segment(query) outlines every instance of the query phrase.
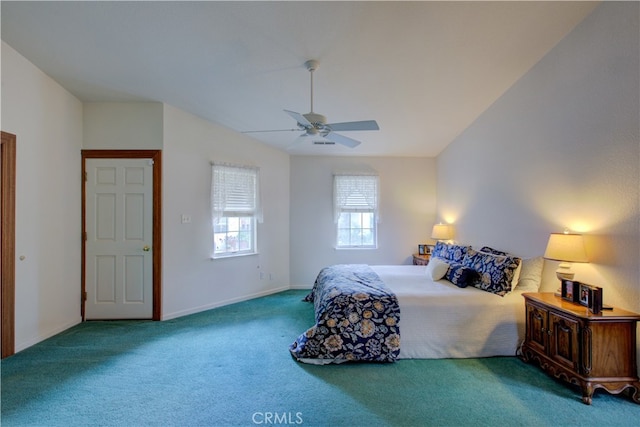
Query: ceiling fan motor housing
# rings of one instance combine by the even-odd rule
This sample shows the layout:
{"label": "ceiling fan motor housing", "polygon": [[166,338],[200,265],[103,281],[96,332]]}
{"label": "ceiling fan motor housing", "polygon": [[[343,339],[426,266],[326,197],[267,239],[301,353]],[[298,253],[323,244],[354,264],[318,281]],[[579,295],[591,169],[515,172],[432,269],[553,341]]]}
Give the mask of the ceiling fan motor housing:
{"label": "ceiling fan motor housing", "polygon": [[308,122],[312,124],[315,129],[322,130],[325,126],[327,121],[325,116],[323,115],[311,112],[303,115],[307,120]]}

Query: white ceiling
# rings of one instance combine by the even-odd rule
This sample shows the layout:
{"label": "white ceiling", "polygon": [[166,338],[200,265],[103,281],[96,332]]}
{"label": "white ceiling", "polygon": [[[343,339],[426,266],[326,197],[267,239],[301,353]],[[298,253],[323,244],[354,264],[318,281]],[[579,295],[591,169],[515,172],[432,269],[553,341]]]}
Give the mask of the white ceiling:
{"label": "white ceiling", "polygon": [[283,109],[306,113],[310,111],[309,74],[303,64],[308,58],[320,60],[320,68],[314,74],[314,110],[334,122],[376,119],[381,131],[342,133],[363,143],[355,148],[313,145],[308,137],[291,147],[300,132],[278,132],[247,135],[296,154],[393,156],[435,156],[443,149],[597,6],[597,2],[247,2],[15,2],[1,1],[2,39],[83,101],[161,101],[238,131],[295,128],[295,122]]}

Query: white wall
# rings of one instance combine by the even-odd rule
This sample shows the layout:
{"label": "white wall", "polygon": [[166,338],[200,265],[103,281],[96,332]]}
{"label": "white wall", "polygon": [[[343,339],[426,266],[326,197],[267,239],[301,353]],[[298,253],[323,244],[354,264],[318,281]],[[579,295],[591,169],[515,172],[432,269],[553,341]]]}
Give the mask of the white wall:
{"label": "white wall", "polygon": [[163,104],[155,102],[89,102],[83,104],[83,149],[162,149],[163,143]]}
{"label": "white wall", "polygon": [[[319,270],[326,265],[342,263],[393,264],[407,264],[412,262],[411,254],[417,252],[417,244],[433,242],[429,239],[432,225],[437,222],[436,213],[436,173],[435,158],[366,157],[291,156],[291,287],[310,288]],[[381,221],[378,225],[378,249],[346,250],[335,250],[336,236],[333,214],[333,174],[337,172],[367,172],[376,171],[380,178],[380,211]]]}
{"label": "white wall", "polygon": [[16,261],[15,349],[19,351],[80,322],[80,302],[81,172],[80,151],[82,143],[82,104],[53,80],[44,74],[7,44],[2,42],[2,130],[17,135],[16,232],[16,257],[25,257]]}
{"label": "white wall", "polygon": [[[587,235],[587,250],[591,264],[574,264],[577,280],[604,287],[604,303],[640,312],[640,281],[639,270],[640,212],[639,199],[640,181],[639,92],[639,4],[635,2],[605,3],[584,20],[438,157],[438,209],[443,217],[456,223],[459,241],[475,245],[488,244],[525,256],[542,255],[550,232],[561,232],[565,227]],[[544,289],[553,290],[559,285],[553,274],[558,263],[546,262]]]}
{"label": "white wall", "polygon": [[[289,288],[289,157],[287,153],[268,147],[245,136],[211,123],[165,104],[164,113],[163,188],[163,320]],[[264,222],[258,225],[258,255],[211,260],[213,238],[210,205],[211,161],[221,161],[238,164],[259,166],[260,174]],[[181,214],[189,214],[192,218],[191,224],[180,224]]]}
{"label": "white wall", "polygon": [[[163,104],[158,102],[84,102],[83,107],[83,149],[90,150],[161,150],[163,145]],[[154,249],[160,246],[158,242],[151,242]],[[92,284],[89,279],[85,285],[89,288]],[[162,281],[159,286],[162,290]]]}

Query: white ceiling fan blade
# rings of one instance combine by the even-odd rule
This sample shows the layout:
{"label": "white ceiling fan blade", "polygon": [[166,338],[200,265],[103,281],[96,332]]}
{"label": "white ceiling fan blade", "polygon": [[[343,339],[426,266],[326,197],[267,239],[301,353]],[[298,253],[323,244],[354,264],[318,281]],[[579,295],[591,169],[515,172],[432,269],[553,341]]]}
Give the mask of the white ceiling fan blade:
{"label": "white ceiling fan blade", "polygon": [[306,128],[313,127],[313,126],[302,114],[288,110],[283,110],[298,122],[297,123]]}
{"label": "white ceiling fan blade", "polygon": [[344,145],[351,148],[358,146],[361,142],[351,138],[350,138],[333,132],[329,132],[325,137],[327,140]]}
{"label": "white ceiling fan blade", "polygon": [[375,130],[379,130],[379,126],[375,120],[368,120],[366,121],[358,121],[346,122],[327,124],[326,126],[333,131],[358,131]]}

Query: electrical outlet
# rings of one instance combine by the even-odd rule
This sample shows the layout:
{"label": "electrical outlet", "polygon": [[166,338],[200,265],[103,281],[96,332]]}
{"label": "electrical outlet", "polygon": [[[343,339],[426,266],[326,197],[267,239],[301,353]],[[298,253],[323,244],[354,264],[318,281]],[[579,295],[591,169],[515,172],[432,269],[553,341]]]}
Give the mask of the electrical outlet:
{"label": "electrical outlet", "polygon": [[181,217],[181,223],[184,224],[191,223],[191,216],[186,214],[182,214]]}

